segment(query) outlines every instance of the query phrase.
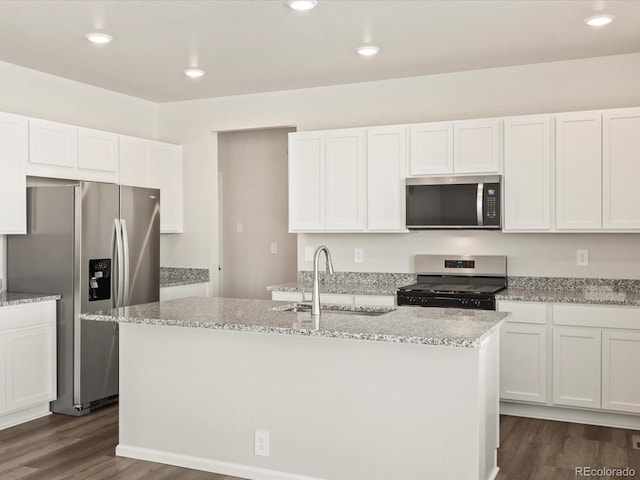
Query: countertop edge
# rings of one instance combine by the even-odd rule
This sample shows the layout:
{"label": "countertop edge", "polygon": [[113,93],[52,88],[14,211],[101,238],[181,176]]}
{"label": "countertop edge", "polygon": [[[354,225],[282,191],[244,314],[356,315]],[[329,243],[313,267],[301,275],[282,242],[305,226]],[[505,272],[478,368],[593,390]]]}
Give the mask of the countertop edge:
{"label": "countertop edge", "polygon": [[17,292],[2,292],[0,295],[0,307],[37,303],[41,303],[51,301],[56,301],[61,299],[61,295],[57,294],[25,294]]}

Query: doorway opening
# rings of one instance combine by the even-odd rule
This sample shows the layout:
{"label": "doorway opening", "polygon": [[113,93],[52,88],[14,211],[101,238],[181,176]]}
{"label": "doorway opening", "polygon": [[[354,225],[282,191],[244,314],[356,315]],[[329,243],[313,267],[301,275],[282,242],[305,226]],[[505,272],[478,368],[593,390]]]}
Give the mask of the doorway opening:
{"label": "doorway opening", "polygon": [[266,286],[296,281],[297,273],[297,235],[288,233],[288,132],[294,132],[295,128],[272,128],[218,133],[219,205],[220,210],[219,221],[220,295],[225,297],[267,299],[271,298]]}

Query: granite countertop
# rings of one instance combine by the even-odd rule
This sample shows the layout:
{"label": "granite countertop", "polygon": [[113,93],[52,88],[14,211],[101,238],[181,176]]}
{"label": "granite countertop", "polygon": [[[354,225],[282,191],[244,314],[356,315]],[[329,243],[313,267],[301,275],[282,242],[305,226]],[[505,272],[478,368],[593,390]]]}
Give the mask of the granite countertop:
{"label": "granite countertop", "polygon": [[192,268],[170,267],[160,267],[160,288],[188,285],[200,283],[208,283],[210,280],[210,274],[209,269],[203,268]]}
{"label": "granite countertop", "polygon": [[60,295],[50,294],[35,294],[11,292],[0,292],[0,307],[16,305],[49,301],[61,299]]}
{"label": "granite countertop", "polygon": [[640,294],[632,292],[585,290],[558,290],[536,289],[521,289],[509,288],[496,294],[496,300],[528,301],[533,302],[558,303],[604,304],[605,305],[631,305],[640,306]]}
{"label": "granite countertop", "polygon": [[[387,295],[391,296],[396,295],[398,287],[396,284],[379,284],[323,281],[319,283],[320,293],[335,294],[368,295]],[[303,281],[292,282],[284,284],[268,286],[267,291],[295,292],[311,292],[313,288],[313,281]]]}
{"label": "granite countertop", "polygon": [[191,297],[191,298],[164,301],[80,315],[82,319],[88,320],[200,328],[335,338],[458,347],[476,347],[480,341],[501,323],[509,314],[505,312],[432,308],[398,307],[380,316],[348,315],[323,311],[317,329],[310,314],[282,311],[289,303],[280,301],[222,298]]}

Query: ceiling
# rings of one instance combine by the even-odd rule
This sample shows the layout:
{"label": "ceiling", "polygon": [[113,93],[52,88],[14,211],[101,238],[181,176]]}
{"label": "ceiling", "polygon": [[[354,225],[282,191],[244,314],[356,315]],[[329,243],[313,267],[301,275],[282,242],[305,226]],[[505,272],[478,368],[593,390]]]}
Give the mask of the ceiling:
{"label": "ceiling", "polygon": [[[285,0],[110,0],[106,1],[0,0],[0,60],[156,102],[165,102],[362,82],[476,69],[640,52],[640,0],[388,0],[320,0],[314,11],[296,12],[286,6]],[[605,27],[588,27],[583,20],[598,12],[616,15],[615,22]],[[103,31],[115,37],[110,45],[92,45],[83,36],[92,31]],[[354,53],[358,46],[368,43],[381,47],[380,54],[367,59]],[[188,79],[182,72],[189,67],[203,68],[207,73],[201,79]]]}

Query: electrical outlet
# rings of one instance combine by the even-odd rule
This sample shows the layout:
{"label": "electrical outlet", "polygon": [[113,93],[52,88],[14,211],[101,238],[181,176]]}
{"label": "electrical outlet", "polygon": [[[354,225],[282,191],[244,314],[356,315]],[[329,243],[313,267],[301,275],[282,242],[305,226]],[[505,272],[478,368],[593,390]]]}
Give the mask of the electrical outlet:
{"label": "electrical outlet", "polygon": [[269,456],[269,431],[255,430],[254,447],[254,451],[255,455],[264,456]]}
{"label": "electrical outlet", "polygon": [[313,261],[314,251],[313,247],[312,247],[309,246],[305,247],[305,253],[304,257],[305,261]]}
{"label": "electrical outlet", "polygon": [[243,223],[241,222],[237,222],[236,227],[237,234],[238,233],[243,233]]}
{"label": "electrical outlet", "polygon": [[576,265],[579,266],[588,266],[589,264],[589,258],[588,249],[580,249],[576,250]]}
{"label": "electrical outlet", "polygon": [[273,241],[275,242],[271,242],[270,247],[270,253],[274,255],[278,253],[278,246],[277,242]]}
{"label": "electrical outlet", "polygon": [[354,263],[363,263],[364,251],[362,248],[355,248],[354,251]]}

